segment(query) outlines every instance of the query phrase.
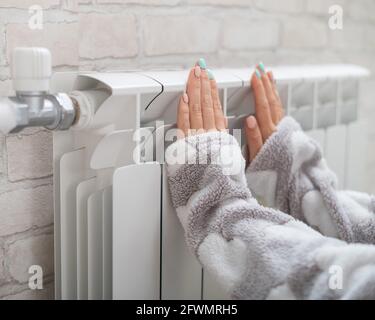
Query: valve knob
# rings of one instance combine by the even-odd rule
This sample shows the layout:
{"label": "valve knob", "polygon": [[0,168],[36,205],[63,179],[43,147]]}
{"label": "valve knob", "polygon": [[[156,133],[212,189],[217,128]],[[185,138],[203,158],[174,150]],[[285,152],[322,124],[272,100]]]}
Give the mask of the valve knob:
{"label": "valve knob", "polygon": [[51,53],[48,49],[35,47],[19,47],[14,49],[12,60],[12,69],[13,87],[16,92],[48,92],[50,87],[50,80],[52,73]]}

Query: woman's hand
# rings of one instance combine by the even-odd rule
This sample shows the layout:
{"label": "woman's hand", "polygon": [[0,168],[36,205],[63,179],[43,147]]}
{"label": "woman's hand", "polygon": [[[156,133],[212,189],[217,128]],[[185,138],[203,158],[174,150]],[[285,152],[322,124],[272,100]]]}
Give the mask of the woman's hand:
{"label": "woman's hand", "polygon": [[259,63],[256,68],[250,80],[255,102],[255,116],[250,116],[246,118],[245,125],[245,129],[250,162],[254,159],[267,139],[271,136],[274,131],[276,131],[276,127],[284,115],[284,114],[281,102],[275,83],[272,72],[266,72],[263,63]]}
{"label": "woman's hand", "polygon": [[[225,130],[227,127],[227,120],[224,116],[215,79],[211,71],[207,69],[204,59],[200,59],[196,66],[190,71],[187,83],[186,92],[181,97],[179,103],[177,119],[177,127],[179,130],[179,138],[194,134],[210,131]],[[281,102],[274,80],[272,72],[266,72],[263,64],[261,62],[257,67],[251,79],[251,86],[254,94],[255,104],[255,116],[250,116],[246,118],[245,125],[246,136],[250,162],[254,159],[268,137],[275,131],[277,125],[283,117],[283,110]]]}
{"label": "woman's hand", "polygon": [[224,130],[227,126],[227,122],[224,116],[215,79],[211,71],[207,69],[204,59],[200,59],[196,66],[191,69],[188,79],[186,91],[180,99],[179,103],[177,119],[177,127],[179,130],[181,137],[187,136],[190,134],[200,133],[210,131]]}

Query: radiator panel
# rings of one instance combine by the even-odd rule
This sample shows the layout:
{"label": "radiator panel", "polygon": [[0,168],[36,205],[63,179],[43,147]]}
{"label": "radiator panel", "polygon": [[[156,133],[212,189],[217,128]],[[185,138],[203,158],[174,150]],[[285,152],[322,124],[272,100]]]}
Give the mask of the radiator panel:
{"label": "radiator panel", "polygon": [[366,124],[363,122],[355,122],[348,125],[347,142],[347,150],[346,157],[347,161],[346,170],[345,188],[350,190],[365,191],[366,179],[366,175],[365,162],[367,158],[367,151],[366,144],[367,140],[366,133]]}
{"label": "radiator panel", "polygon": [[161,257],[162,261],[162,299],[172,300],[173,299],[201,299],[202,269],[198,261],[189,250],[185,242],[184,231],[170,200],[170,194],[168,188],[165,166],[163,166],[162,218],[162,253]]}
{"label": "radiator panel", "polygon": [[77,187],[77,192],[76,190],[77,197],[76,201],[77,203],[77,207],[76,211],[77,217],[77,298],[81,300],[88,300],[88,220],[87,222],[88,216],[88,199],[91,194],[95,192],[97,183],[95,177],[88,180],[82,181]]}
{"label": "radiator panel", "polygon": [[327,161],[329,167],[336,173],[338,180],[338,185],[339,189],[343,188],[345,183],[346,157],[346,134],[347,130],[345,125],[341,125],[337,126],[333,126],[328,128],[326,132],[326,138],[324,154]]}
{"label": "radiator panel", "polygon": [[103,299],[108,300],[112,299],[112,241],[113,237],[112,228],[113,224],[112,215],[112,187],[108,187],[103,190],[102,208],[103,234],[103,271]]}
{"label": "radiator panel", "polygon": [[76,231],[76,188],[79,182],[84,179],[85,171],[85,149],[81,149],[63,155],[60,162],[60,188],[61,210],[61,293],[62,299],[77,299],[77,264]]}
{"label": "radiator panel", "polygon": [[[114,174],[113,181],[113,299],[160,299],[160,226],[161,172],[159,163],[147,163],[145,164],[131,165],[117,169]],[[138,201],[140,196],[143,201]]]}
{"label": "radiator panel", "polygon": [[103,220],[102,206],[103,195],[103,191],[99,190],[90,195],[87,201],[87,218],[88,254],[88,299],[93,300],[101,300],[103,296]]}

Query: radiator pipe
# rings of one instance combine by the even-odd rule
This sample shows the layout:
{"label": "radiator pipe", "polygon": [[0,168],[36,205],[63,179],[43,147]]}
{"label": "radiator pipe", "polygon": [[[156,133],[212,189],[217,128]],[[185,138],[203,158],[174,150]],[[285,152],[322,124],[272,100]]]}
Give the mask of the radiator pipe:
{"label": "radiator pipe", "polygon": [[16,93],[14,97],[0,98],[0,131],[4,134],[18,132],[26,127],[35,126],[42,126],[51,130],[65,130],[70,128],[77,120],[78,110],[79,106],[65,93],[49,94],[50,79],[52,74],[51,59],[51,55],[48,49],[42,48],[17,48],[13,51],[12,64],[12,70],[13,86]]}

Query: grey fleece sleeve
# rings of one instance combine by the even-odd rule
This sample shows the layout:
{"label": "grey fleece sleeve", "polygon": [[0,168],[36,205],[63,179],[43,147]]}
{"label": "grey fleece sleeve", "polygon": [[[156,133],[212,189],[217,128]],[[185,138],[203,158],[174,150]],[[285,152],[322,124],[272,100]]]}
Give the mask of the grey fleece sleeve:
{"label": "grey fleece sleeve", "polygon": [[289,215],[277,210],[260,205],[248,189],[244,172],[244,161],[239,147],[233,137],[225,133],[214,132],[182,139],[171,145],[166,152],[167,170],[172,201],[184,229],[187,245],[198,258],[205,270],[214,276],[232,298],[243,299],[336,299],[375,298],[375,246],[359,244],[348,244],[340,240],[326,237]]}
{"label": "grey fleece sleeve", "polygon": [[306,223],[324,235],[341,239],[350,242],[375,244],[375,198],[363,193],[337,190],[337,179],[335,174],[328,168],[318,143],[303,133],[298,123],[290,117],[285,117],[280,123],[276,132],[268,139],[257,156],[246,170],[246,174],[249,187],[257,199],[267,206],[279,209]]}

